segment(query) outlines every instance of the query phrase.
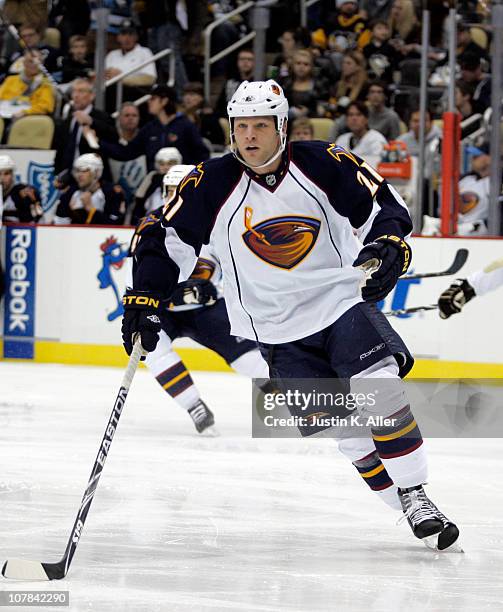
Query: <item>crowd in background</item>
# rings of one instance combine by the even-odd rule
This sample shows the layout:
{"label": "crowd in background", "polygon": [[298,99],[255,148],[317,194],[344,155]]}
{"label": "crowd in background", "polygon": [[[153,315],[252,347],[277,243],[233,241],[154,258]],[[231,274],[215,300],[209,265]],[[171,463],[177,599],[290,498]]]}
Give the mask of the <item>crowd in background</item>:
{"label": "crowd in background", "polygon": [[[51,146],[56,151],[55,168],[60,196],[55,219],[56,223],[132,223],[160,202],[160,178],[167,162],[196,164],[225,151],[229,141],[225,106],[241,82],[254,78],[255,58],[252,48],[243,47],[212,65],[210,95],[205,99],[202,36],[205,26],[241,5],[240,0],[107,0],[100,2],[81,0],[1,0],[0,114],[4,124],[2,144],[8,145],[13,124],[27,116],[49,115],[55,123]],[[321,0],[308,10],[308,27],[300,27],[299,3],[280,0],[271,10],[271,26],[266,33],[267,76],[281,83],[290,104],[289,135],[292,140],[317,138],[316,127],[323,120],[325,138],[353,151],[376,166],[382,158],[390,142],[402,141],[411,156],[419,155],[419,79],[422,1],[411,0]],[[457,39],[456,108],[464,120],[476,117],[468,131],[480,128],[491,103],[490,3],[466,0],[457,3]],[[430,1],[431,29],[428,63],[429,77],[425,143],[441,145],[440,119],[447,103],[446,86],[448,82],[447,21],[449,2]],[[109,9],[104,79],[116,77],[168,47],[174,52],[174,87],[167,86],[170,74],[170,57],[165,57],[130,74],[123,82],[123,104],[117,107],[117,86],[107,87],[104,109],[95,108],[95,75],[96,9],[101,5]],[[472,224],[466,233],[483,233],[489,198],[489,158],[485,142],[471,148],[469,194],[460,193],[460,221]],[[4,221],[38,221],[42,216],[35,189],[13,191],[15,167],[6,149],[0,157],[0,173],[4,198]],[[216,27],[212,40],[212,54],[222,50],[251,30],[247,11]],[[425,189],[431,193],[434,180],[434,162],[426,156]],[[428,212],[436,216],[437,198],[428,199]],[[132,103],[145,95],[149,99],[139,106]],[[14,24],[21,41],[11,34]]]}

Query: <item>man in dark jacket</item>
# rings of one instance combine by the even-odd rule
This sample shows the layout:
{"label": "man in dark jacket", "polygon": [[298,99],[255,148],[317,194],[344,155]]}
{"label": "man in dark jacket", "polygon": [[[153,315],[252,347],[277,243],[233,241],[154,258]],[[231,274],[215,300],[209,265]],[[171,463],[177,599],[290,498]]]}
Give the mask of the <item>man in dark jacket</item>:
{"label": "man in dark jacket", "polygon": [[146,155],[148,172],[155,169],[155,154],[163,147],[175,147],[180,151],[184,164],[197,164],[209,158],[209,150],[203,142],[196,126],[183,114],[176,111],[176,96],[173,88],[162,85],[157,85],[152,88],[151,97],[148,102],[148,110],[155,118],[149,122],[141,129],[136,137],[125,145],[122,145],[104,138],[99,138],[100,152],[106,156],[122,161],[127,161],[135,158],[142,154]]}
{"label": "man in dark jacket", "polygon": [[[55,161],[55,175],[65,170],[71,171],[75,159],[82,154],[90,153],[94,150],[85,135],[85,128],[92,128],[98,138],[102,138],[106,140],[115,142],[119,139],[114,121],[107,113],[94,107],[95,92],[92,84],[88,79],[80,78],[73,82],[72,87],[71,100],[66,118],[57,123],[52,148],[56,150]],[[106,157],[104,163],[104,177],[110,181],[111,176]]]}

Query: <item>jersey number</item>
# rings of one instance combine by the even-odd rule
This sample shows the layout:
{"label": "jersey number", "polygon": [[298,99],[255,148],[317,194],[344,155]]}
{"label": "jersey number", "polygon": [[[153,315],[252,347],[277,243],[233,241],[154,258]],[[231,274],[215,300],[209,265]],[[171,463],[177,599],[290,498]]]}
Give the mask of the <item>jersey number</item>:
{"label": "jersey number", "polygon": [[357,171],[356,176],[357,179],[360,184],[368,189],[373,197],[374,197],[378,190],[379,186],[384,180],[367,162],[360,163],[360,168],[367,170],[377,182],[375,182],[365,175],[359,170]]}

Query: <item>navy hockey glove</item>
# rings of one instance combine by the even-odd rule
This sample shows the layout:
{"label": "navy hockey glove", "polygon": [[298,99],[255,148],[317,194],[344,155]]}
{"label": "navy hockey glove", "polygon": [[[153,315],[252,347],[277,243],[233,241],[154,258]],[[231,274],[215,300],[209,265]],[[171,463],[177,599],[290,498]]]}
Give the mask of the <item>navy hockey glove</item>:
{"label": "navy hockey glove", "polygon": [[217,290],[211,281],[199,279],[189,279],[189,280],[179,284],[173,293],[170,299],[170,307],[175,306],[191,304],[197,304],[209,306],[214,304],[217,299]]}
{"label": "navy hockey glove", "polygon": [[122,323],[122,335],[124,347],[128,355],[131,354],[136,335],[140,334],[142,347],[148,352],[154,351],[159,339],[159,333],[161,329],[161,317],[163,312],[166,307],[166,302],[161,299],[157,294],[143,291],[127,290],[123,298],[124,313]]}
{"label": "navy hockey glove", "polygon": [[442,319],[447,319],[452,315],[461,312],[464,305],[476,295],[474,288],[470,285],[466,279],[459,279],[451,284],[449,288],[444,291],[440,296],[438,302],[439,314]]}
{"label": "navy hockey glove", "polygon": [[395,286],[399,277],[407,271],[411,261],[411,250],[408,244],[402,239],[398,237],[390,235],[386,235],[376,239],[374,242],[365,245],[352,265],[358,267],[375,258],[380,261],[380,266],[367,280],[362,289],[362,296],[365,301],[373,302],[377,302],[385,298],[392,290]]}

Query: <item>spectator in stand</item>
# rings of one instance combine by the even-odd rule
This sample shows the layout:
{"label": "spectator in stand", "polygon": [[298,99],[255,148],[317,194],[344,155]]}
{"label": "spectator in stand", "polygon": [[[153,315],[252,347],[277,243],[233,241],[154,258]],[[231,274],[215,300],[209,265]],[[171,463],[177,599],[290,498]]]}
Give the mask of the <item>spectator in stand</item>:
{"label": "spectator in stand", "polygon": [[370,43],[363,48],[363,53],[367,61],[369,67],[368,72],[370,77],[376,79],[383,81],[387,84],[391,84],[393,77],[393,72],[396,68],[398,56],[396,50],[389,42],[391,31],[388,23],[382,20],[378,20],[373,23],[371,31],[372,32]]}
{"label": "spectator in stand", "polygon": [[[213,29],[211,40],[211,56],[215,55],[239,40],[239,38],[247,34],[248,30],[247,24],[242,15],[238,14],[228,20],[221,23]],[[207,4],[209,12],[213,20],[218,20],[238,7],[238,0],[208,0]],[[211,68],[211,74],[212,78],[223,75],[226,76],[232,68],[232,65],[228,63],[232,60],[232,54],[230,54],[214,63]]]}
{"label": "spectator in stand", "polygon": [[[144,29],[148,31],[148,46],[155,54],[162,50],[169,48],[173,50],[175,57],[175,81],[178,95],[181,96],[183,87],[188,80],[185,66],[183,61],[182,50],[185,34],[192,19],[193,10],[190,4],[179,0],[165,0],[161,2],[157,0],[142,0],[137,7],[138,16]],[[160,60],[161,78],[164,82],[168,80],[170,56],[166,56]]]}
{"label": "spectator in stand", "polygon": [[66,53],[68,51],[71,38],[76,35],[85,36],[90,28],[90,7],[87,0],[52,0],[49,18],[50,24],[57,28],[61,35],[61,50]]}
{"label": "spectator in stand", "polygon": [[458,63],[461,63],[466,55],[471,56],[477,56],[481,59],[490,60],[486,50],[480,46],[472,39],[469,25],[464,23],[458,23],[457,28],[457,49],[456,54]]}
{"label": "spectator in stand", "polygon": [[125,146],[99,138],[102,153],[121,161],[131,160],[143,154],[146,154],[147,166],[148,171],[155,169],[155,155],[159,149],[168,146],[174,146],[181,152],[184,164],[196,164],[209,158],[209,150],[203,142],[195,125],[182,113],[177,112],[175,89],[162,85],[155,85],[151,91],[151,97],[148,102],[148,110],[155,118],[142,127],[136,137]]}
{"label": "spectator in stand", "polygon": [[341,72],[343,58],[346,51],[357,48],[361,49],[370,41],[370,34],[366,27],[366,22],[362,15],[359,13],[357,0],[336,0],[336,9],[335,13],[332,9],[325,9],[322,23],[325,25],[313,33],[313,37],[321,43],[326,49],[337,71]]}
{"label": "spectator in stand", "polygon": [[63,193],[58,204],[54,221],[55,225],[81,224],[119,225],[123,223],[125,211],[125,202],[122,190],[119,186],[101,180],[103,169],[103,163],[100,157],[93,153],[78,156],[73,165],[73,173],[76,183]]}
{"label": "spectator in stand", "polygon": [[[5,0],[0,2],[1,14],[5,21],[12,24],[18,29],[26,24],[34,24],[36,27],[45,28],[47,21],[47,0]],[[10,64],[9,60],[14,53],[21,50],[15,38],[8,33],[6,28],[3,28],[3,36],[1,40],[0,67],[0,73],[6,72],[7,68]]]}
{"label": "spectator in stand", "polygon": [[[399,61],[407,59],[419,59],[421,55],[421,25],[416,15],[414,5],[412,0],[395,0],[393,4],[388,23],[390,24],[391,34],[390,44],[396,49]],[[445,59],[445,53],[441,51],[430,49],[428,53],[428,58],[437,61]]]}
{"label": "spectator in stand", "polygon": [[94,75],[94,57],[88,53],[88,45],[86,37],[81,35],[72,35],[69,41],[69,50],[68,55],[63,56],[61,61],[62,75],[61,83],[68,83],[78,78],[92,78]]}
{"label": "spectator in stand", "polygon": [[2,193],[3,201],[3,210],[0,222],[1,227],[1,222],[22,223],[37,223],[43,215],[40,196],[38,192],[33,186],[22,183],[16,183],[15,178],[15,163],[9,155],[0,155],[0,189]]}
{"label": "spectator in stand", "polygon": [[333,117],[334,116],[344,113],[347,108],[349,103],[361,99],[363,95],[365,86],[367,79],[366,64],[365,59],[362,54],[357,51],[347,51],[344,55],[342,62],[342,70],[340,79],[330,91],[329,104]]}
{"label": "spectator in stand", "polygon": [[314,128],[312,123],[309,118],[305,117],[300,117],[292,121],[289,141],[309,141],[314,139]]}
{"label": "spectator in stand", "polygon": [[481,59],[478,55],[465,54],[462,59],[460,64],[461,70],[461,81],[465,82],[472,92],[472,105],[474,112],[482,113],[491,106],[491,75],[483,73]]}
{"label": "spectator in stand", "polygon": [[[107,25],[107,33],[106,50],[117,49],[117,41],[116,36],[119,31],[121,26],[125,20],[131,20],[133,16],[132,4],[136,0],[87,0],[91,10],[91,24],[87,34],[89,41],[89,46],[91,49],[95,48],[97,23],[96,18],[96,11],[101,8],[108,8]],[[71,1],[73,5],[73,0],[69,0]]]}
{"label": "spectator in stand", "polygon": [[223,147],[225,143],[225,135],[220,124],[217,116],[209,105],[204,99],[204,88],[202,83],[198,82],[190,82],[184,85],[182,110],[185,114],[197,127],[202,138],[208,140],[211,144]]}
{"label": "spectator in stand", "polygon": [[[409,131],[399,136],[398,140],[406,144],[409,154],[413,156],[419,156],[419,141],[420,119],[420,109],[413,109],[410,114],[409,123]],[[437,126],[432,123],[431,113],[426,110],[425,119],[425,144],[428,145],[435,139],[440,139],[442,135],[441,131]]]}
{"label": "spectator in stand", "polygon": [[163,192],[163,178],[170,168],[176,165],[180,165],[182,160],[180,153],[175,147],[166,147],[159,150],[155,157],[155,170],[147,174],[138,188],[135,195],[135,205],[131,222],[134,226],[138,223],[140,219],[152,211],[164,205]]}
{"label": "spectator in stand", "polygon": [[139,133],[140,115],[138,108],[133,102],[124,102],[121,107],[117,120],[117,130],[120,144],[125,145],[136,137]]}
{"label": "spectator in stand", "polygon": [[369,84],[367,95],[367,99],[369,111],[369,127],[378,131],[389,141],[398,138],[400,134],[400,119],[396,112],[385,105],[386,99],[386,87],[385,83],[378,81],[374,81]]}
{"label": "spectator in stand", "polygon": [[[242,48],[239,52],[237,58],[237,75],[228,79],[222,89],[216,104],[216,112],[219,117],[227,118],[227,104],[230,100],[241,83],[246,80],[250,81],[254,79],[255,59],[254,52],[250,49]],[[184,164],[189,162],[184,162]]]}
{"label": "spectator in stand", "polygon": [[[56,150],[55,161],[55,174],[72,170],[75,158],[83,154],[93,152],[93,148],[86,138],[83,131],[85,126],[92,128],[98,137],[117,142],[118,137],[113,119],[105,112],[94,107],[95,93],[92,82],[87,79],[80,78],[73,81],[71,89],[71,101],[63,111],[63,119],[57,122],[52,147]],[[104,165],[104,177],[109,180],[111,176],[108,163],[105,158]]]}
{"label": "spectator in stand", "polygon": [[351,103],[346,110],[346,120],[349,131],[343,134],[337,138],[336,143],[349,151],[353,152],[361,157],[371,165],[376,165],[380,158],[387,141],[381,133],[368,127],[368,118],[369,112],[367,106],[362,102],[357,101]]}
{"label": "spectator in stand", "polygon": [[311,52],[307,49],[299,49],[294,53],[291,74],[291,76],[282,83],[284,92],[289,102],[290,107],[289,112],[289,118],[295,118],[305,116],[315,117],[319,115],[318,110],[318,103],[328,99],[328,87],[323,78],[316,78],[314,72],[314,61]]}
{"label": "spectator in stand", "polygon": [[[109,80],[132,69],[153,57],[153,53],[149,48],[141,46],[138,42],[138,33],[136,27],[129,19],[122,23],[117,36],[117,42],[120,48],[110,51],[105,57],[105,78]],[[122,80],[124,97],[128,99],[135,99],[144,95],[157,79],[157,72],[155,62],[151,62],[137,71],[133,72]],[[107,112],[113,112],[115,108],[116,85],[107,88]]]}
{"label": "spectator in stand", "polygon": [[456,108],[460,114],[463,120],[468,118],[474,114],[473,105],[473,93],[472,89],[466,82],[462,81],[457,81],[455,91],[455,102]]}
{"label": "spectator in stand", "polygon": [[2,104],[0,113],[3,117],[16,119],[26,115],[45,114],[52,114],[55,107],[55,96],[53,88],[46,76],[41,71],[42,56],[39,50],[30,51],[26,50],[23,56],[23,67],[21,73],[8,76],[0,86],[0,102],[8,104]]}
{"label": "spectator in stand", "polygon": [[36,26],[28,23],[20,27],[19,31],[19,35],[25,45],[23,46],[10,57],[10,65],[8,69],[8,73],[18,73],[22,70],[24,54],[25,49],[36,50],[40,52],[42,62],[49,73],[57,72],[58,67],[59,50],[56,49],[42,42],[44,31],[40,29]]}
{"label": "spectator in stand", "polygon": [[271,73],[270,78],[273,78],[280,82],[290,76],[293,60],[293,56],[296,50],[309,48],[311,44],[311,33],[305,28],[300,27],[295,29],[286,29],[278,40],[282,48],[282,52],[274,58],[272,65],[274,69]]}

